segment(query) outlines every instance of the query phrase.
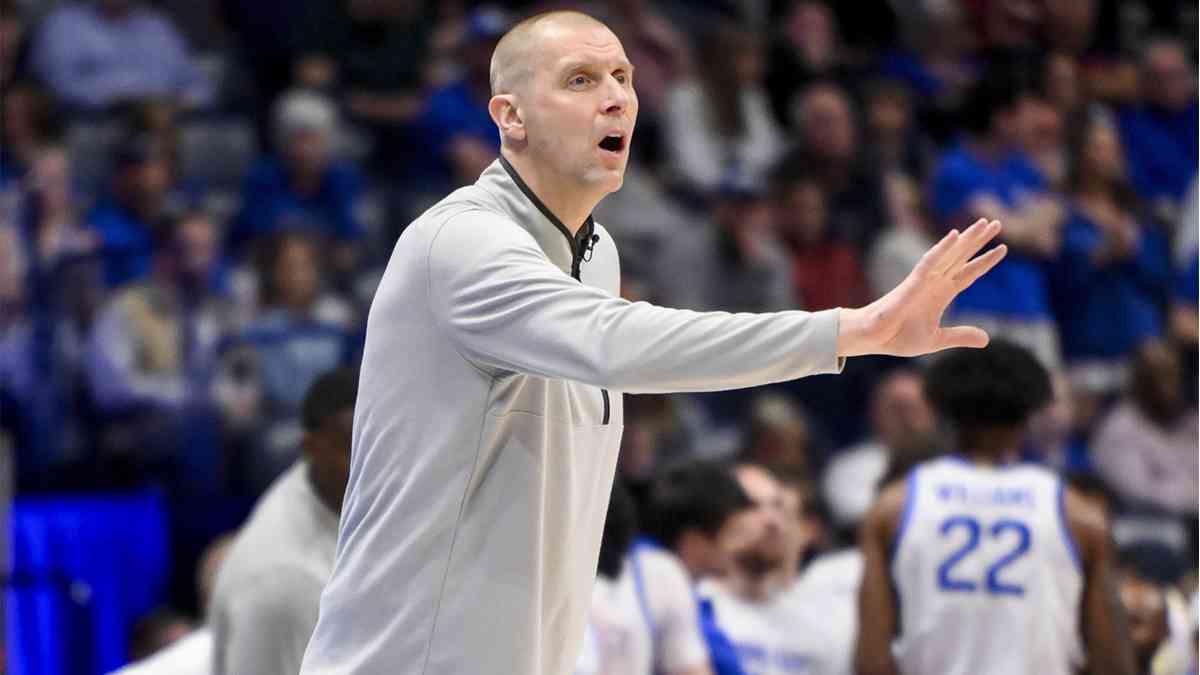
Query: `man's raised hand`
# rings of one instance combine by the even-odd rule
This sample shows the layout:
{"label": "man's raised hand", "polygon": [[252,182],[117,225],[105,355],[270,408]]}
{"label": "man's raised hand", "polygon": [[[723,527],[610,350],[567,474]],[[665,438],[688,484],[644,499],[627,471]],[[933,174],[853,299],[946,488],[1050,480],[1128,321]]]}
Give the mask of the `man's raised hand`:
{"label": "man's raised hand", "polygon": [[980,219],[963,233],[953,230],[927,252],[907,277],[895,289],[863,308],[841,310],[838,344],[838,356],[877,354],[901,356],[917,356],[956,347],[985,347],[989,336],[981,328],[970,326],[941,327],[941,320],[947,308],[957,295],[998,264],[1006,254],[1008,247],[1001,245],[975,257],[1002,230],[999,222]]}

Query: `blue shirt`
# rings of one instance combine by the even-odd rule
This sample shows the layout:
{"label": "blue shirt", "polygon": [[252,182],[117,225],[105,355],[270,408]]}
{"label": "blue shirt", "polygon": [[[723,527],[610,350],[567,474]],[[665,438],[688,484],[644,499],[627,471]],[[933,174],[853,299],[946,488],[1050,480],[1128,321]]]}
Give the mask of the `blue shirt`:
{"label": "blue shirt", "polygon": [[135,5],[125,17],[114,19],[106,18],[92,2],[64,4],[47,16],[35,41],[32,54],[32,66],[37,75],[67,104],[83,108],[103,108],[119,101],[157,96],[180,96],[193,103],[206,103],[212,98],[213,88],[193,65],[182,37],[162,13],[156,10]]}
{"label": "blue shirt", "polygon": [[327,169],[316,192],[311,195],[301,195],[293,190],[286,167],[276,158],[264,158],[258,162],[246,179],[243,191],[244,205],[231,234],[234,247],[256,238],[291,229],[305,229],[318,231],[341,240],[359,239],[365,232],[354,211],[362,190],[363,180],[357,169],[348,162],[334,161]]}
{"label": "blue shirt", "polygon": [[[931,203],[939,221],[948,225],[968,212],[972,200],[980,196],[991,196],[1009,208],[1016,208],[1027,198],[1046,192],[1046,184],[1040,173],[1022,153],[1013,151],[997,162],[991,163],[974,155],[965,145],[958,145],[944,154],[934,172]],[[1009,319],[1038,320],[1050,319],[1051,314],[1043,262],[1016,251],[1011,251],[1002,263],[960,294],[950,310],[954,313],[985,314]],[[970,222],[952,223],[961,230]]]}
{"label": "blue shirt", "polygon": [[87,220],[90,226],[96,230],[101,242],[100,254],[103,260],[106,283],[110,288],[143,278],[151,268],[155,245],[152,225],[142,220],[138,215],[109,199],[102,202],[92,211]]}
{"label": "blue shirt", "polygon": [[422,120],[422,125],[431,150],[439,161],[445,178],[451,178],[451,168],[448,163],[447,153],[451,141],[457,136],[463,135],[483,142],[495,148],[498,154],[500,146],[499,132],[488,111],[486,99],[478,99],[464,80],[459,80],[434,91],[431,95],[426,112]]}
{"label": "blue shirt", "polygon": [[1130,177],[1135,189],[1143,200],[1153,203],[1165,198],[1177,203],[1183,199],[1200,162],[1198,119],[1200,109],[1195,102],[1182,111],[1175,113],[1147,106],[1126,108],[1119,112],[1118,124],[1129,167]]}
{"label": "blue shirt", "polygon": [[1176,299],[1193,307],[1198,305],[1200,293],[1200,255],[1193,254],[1189,263],[1182,266],[1177,270],[1174,292]]}
{"label": "blue shirt", "polygon": [[1063,249],[1051,268],[1052,289],[1064,356],[1068,361],[1091,358],[1107,359],[1123,357],[1135,349],[1144,339],[1161,335],[1163,330],[1163,309],[1170,285],[1171,267],[1167,237],[1152,227],[1142,227],[1136,254],[1132,258],[1102,267],[1095,266],[1090,258],[1103,244],[1103,233],[1099,226],[1079,209],[1072,209],[1064,228]]}

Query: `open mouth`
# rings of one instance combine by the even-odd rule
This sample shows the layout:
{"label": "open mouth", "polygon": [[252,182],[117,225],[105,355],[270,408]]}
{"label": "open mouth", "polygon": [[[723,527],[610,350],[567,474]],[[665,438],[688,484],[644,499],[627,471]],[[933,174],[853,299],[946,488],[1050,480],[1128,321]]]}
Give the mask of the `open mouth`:
{"label": "open mouth", "polygon": [[599,147],[604,150],[611,152],[618,153],[624,150],[626,142],[624,136],[619,134],[610,134],[603,139],[599,144]]}

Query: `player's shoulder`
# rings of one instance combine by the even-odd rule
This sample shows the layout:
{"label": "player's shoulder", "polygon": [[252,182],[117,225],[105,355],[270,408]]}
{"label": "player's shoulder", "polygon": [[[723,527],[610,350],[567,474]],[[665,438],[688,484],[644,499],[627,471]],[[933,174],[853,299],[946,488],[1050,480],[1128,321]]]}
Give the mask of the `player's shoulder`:
{"label": "player's shoulder", "polygon": [[652,580],[651,585],[659,586],[668,585],[673,588],[690,588],[689,576],[681,561],[671,552],[662,548],[651,546],[636,546],[633,552],[633,556],[642,570],[643,577],[648,580]]}

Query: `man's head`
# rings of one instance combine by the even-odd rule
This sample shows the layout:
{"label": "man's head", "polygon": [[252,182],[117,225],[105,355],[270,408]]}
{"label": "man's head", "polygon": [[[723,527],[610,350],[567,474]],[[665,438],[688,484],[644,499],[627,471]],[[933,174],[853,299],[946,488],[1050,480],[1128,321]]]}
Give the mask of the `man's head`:
{"label": "man's head", "polygon": [[1161,644],[1169,636],[1168,610],[1166,593],[1163,585],[1154,579],[1153,573],[1145,568],[1153,566],[1152,561],[1145,560],[1136,547],[1121,550],[1119,557],[1119,595],[1128,619],[1130,636],[1139,665],[1145,668],[1149,665]]}
{"label": "man's head", "polygon": [[116,152],[116,171],[114,179],[114,190],[116,198],[125,206],[139,212],[143,218],[153,219],[159,216],[158,211],[164,207],[172,180],[170,163],[166,148],[149,134],[139,133],[125,138]]}
{"label": "man's head", "polygon": [[349,477],[354,408],[358,386],[358,374],[351,368],[341,368],[322,375],[311,385],[301,405],[301,420],[305,432],[302,441],[303,452],[310,464],[310,478],[318,494],[331,510],[339,513]]}
{"label": "man's head", "polygon": [[[957,433],[959,446],[964,450],[999,453],[1011,451],[1019,441],[1031,416],[1052,400],[1052,388],[1049,373],[1028,349],[997,339],[984,349],[960,349],[949,351],[935,362],[926,374],[924,391],[934,408]],[[1005,447],[979,447],[975,440],[982,436],[999,434]]]}
{"label": "man's head", "polygon": [[817,178],[807,168],[803,170],[791,171],[777,180],[776,191],[776,200],[778,225],[781,236],[794,246],[808,246],[824,242],[828,235],[828,211],[826,194]]}
{"label": "man's head", "polygon": [[1025,124],[1025,113],[1030,100],[1029,93],[1021,77],[1013,68],[997,67],[992,72],[986,73],[968,93],[960,110],[962,127],[973,137],[1002,145],[1015,145],[1020,142]]}
{"label": "man's head", "polygon": [[666,469],[652,484],[649,495],[647,531],[661,544],[677,553],[694,578],[724,575],[732,566],[724,551],[740,546],[738,542],[728,540],[736,538],[756,540],[761,536],[761,520],[752,502],[725,465],[696,461]]}
{"label": "man's head", "polygon": [[876,386],[872,402],[871,416],[874,433],[887,448],[894,449],[932,433],[934,426],[933,412],[926,398],[921,379],[916,372],[906,369],[897,369],[883,378]]}
{"label": "man's head", "polygon": [[281,306],[297,312],[303,312],[309,309],[320,291],[322,280],[322,270],[319,246],[315,238],[306,233],[297,231],[287,231],[276,236],[266,248],[260,267],[260,277],[264,282],[264,300],[267,305]]}
{"label": "man's head", "polygon": [[747,461],[766,465],[792,473],[803,474],[808,470],[812,433],[807,416],[798,403],[788,397],[777,395],[763,395],[753,401],[749,415],[749,436],[747,446],[740,456]]}
{"label": "man's head", "polygon": [[726,548],[726,554],[733,559],[738,570],[753,577],[759,577],[797,563],[802,545],[801,536],[799,505],[796,495],[789,493],[775,475],[761,465],[747,463],[737,466],[734,473],[739,484],[753,503],[761,521],[756,539],[750,537],[751,532],[746,532],[746,536],[728,539],[726,543],[733,543],[736,547]]}
{"label": "man's head", "polygon": [[547,181],[571,190],[602,196],[621,187],[639,104],[633,88],[633,69],[617,37],[603,23],[579,12],[559,11],[536,15],[517,24],[498,43],[491,61],[490,77],[493,96],[488,109],[500,131],[503,152],[511,161],[524,163]]}
{"label": "man's head", "polygon": [[324,171],[331,158],[332,148],[338,129],[337,110],[327,98],[315,93],[306,91],[294,91],[285,94],[277,101],[274,108],[273,133],[277,150],[292,171],[308,176],[317,175]]}
{"label": "man's head", "polygon": [[1179,41],[1171,38],[1156,38],[1147,42],[1142,54],[1142,80],[1146,99],[1153,104],[1173,112],[1183,110],[1196,99],[1196,76],[1184,47]]}
{"label": "man's head", "polygon": [[197,208],[186,211],[174,223],[168,250],[173,264],[172,268],[180,280],[194,288],[202,288],[207,284],[220,257],[220,235],[218,226],[212,216],[202,209]]}
{"label": "man's head", "polygon": [[1183,393],[1182,366],[1177,352],[1164,342],[1157,340],[1151,340],[1142,345],[1136,352],[1132,361],[1129,384],[1130,394],[1142,412],[1156,422],[1168,425],[1175,420],[1186,404]]}
{"label": "man's head", "polygon": [[803,92],[796,105],[795,116],[801,132],[803,145],[813,157],[826,162],[847,163],[853,160],[857,152],[858,142],[853,104],[844,90],[836,84],[823,82],[813,85]]}

